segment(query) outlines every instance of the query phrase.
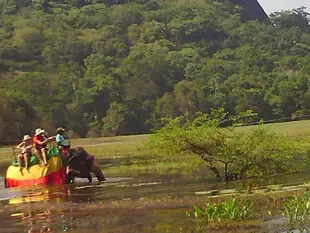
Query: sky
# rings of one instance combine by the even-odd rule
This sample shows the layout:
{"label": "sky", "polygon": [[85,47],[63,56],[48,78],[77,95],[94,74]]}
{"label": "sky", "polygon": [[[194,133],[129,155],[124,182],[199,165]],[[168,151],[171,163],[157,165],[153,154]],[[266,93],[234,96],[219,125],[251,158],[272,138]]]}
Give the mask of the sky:
{"label": "sky", "polygon": [[287,10],[289,10],[303,6],[308,8],[305,10],[310,13],[310,0],[258,0],[258,1],[264,9],[265,11],[268,15],[276,11]]}

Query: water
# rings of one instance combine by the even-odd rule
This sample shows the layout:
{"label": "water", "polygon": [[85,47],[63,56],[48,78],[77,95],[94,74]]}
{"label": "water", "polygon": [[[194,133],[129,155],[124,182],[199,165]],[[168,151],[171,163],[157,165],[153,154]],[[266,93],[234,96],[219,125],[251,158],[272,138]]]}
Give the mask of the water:
{"label": "water", "polygon": [[[180,232],[181,225],[176,224],[175,219],[180,219],[180,216],[185,217],[185,212],[184,208],[189,207],[193,201],[189,198],[178,198],[174,193],[175,185],[165,184],[161,181],[145,182],[128,178],[108,178],[107,183],[90,185],[81,180],[77,180],[77,185],[53,186],[40,186],[28,188],[16,188],[10,189],[0,188],[0,219],[2,220],[0,232],[38,232],[42,231],[64,232],[62,231],[75,232],[149,232],[156,231],[161,232],[161,229],[172,229],[167,232]],[[186,188],[183,193],[189,192]],[[179,190],[183,189],[180,185]],[[177,194],[181,195],[182,191]]]}
{"label": "water", "polygon": [[[278,184],[300,184],[310,180],[310,173],[301,174],[295,174],[287,176],[282,175],[268,179],[243,182],[233,182],[228,185],[212,183],[204,178],[195,176],[146,174],[120,178],[107,177],[107,182],[98,184],[95,180],[94,184],[88,184],[86,180],[78,179],[76,185],[44,186],[5,189],[3,183],[3,174],[0,173],[0,214],[1,224],[0,233],[21,232],[73,232],[77,233],[111,232],[115,233],[148,232],[200,232],[193,223],[192,219],[186,217],[185,212],[191,208],[193,204],[199,204],[204,202],[206,193],[216,195],[222,192],[227,193],[246,188],[249,182],[254,185],[263,187],[267,185]],[[255,229],[248,229],[239,232],[259,232]],[[279,223],[275,218],[274,225],[283,225],[282,218]],[[267,230],[263,232],[271,232]]]}

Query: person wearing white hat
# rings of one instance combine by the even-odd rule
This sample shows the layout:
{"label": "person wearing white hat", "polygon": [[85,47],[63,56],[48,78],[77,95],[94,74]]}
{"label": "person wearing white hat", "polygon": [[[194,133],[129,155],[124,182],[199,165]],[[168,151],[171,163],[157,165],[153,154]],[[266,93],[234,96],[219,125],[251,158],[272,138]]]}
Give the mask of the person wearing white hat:
{"label": "person wearing white hat", "polygon": [[22,165],[21,167],[22,159],[24,159],[25,165],[25,169],[29,169],[28,168],[29,159],[32,154],[32,149],[33,145],[31,139],[32,138],[28,135],[26,135],[23,137],[23,141],[15,148],[20,149],[21,149],[21,153],[17,156],[19,166],[19,170],[22,171]]}
{"label": "person wearing white hat", "polygon": [[47,151],[46,146],[47,148],[47,143],[52,140],[56,138],[54,137],[45,138],[45,136],[46,132],[40,128],[37,128],[35,132],[35,137],[34,135],[33,141],[35,145],[36,153],[37,158],[45,165],[49,164],[47,162],[46,154],[47,156]]}
{"label": "person wearing white hat", "polygon": [[57,132],[56,139],[57,145],[61,148],[70,149],[70,141],[68,141],[64,138],[63,133],[64,135],[65,129],[63,127],[59,127],[58,129],[57,127],[56,134]]}

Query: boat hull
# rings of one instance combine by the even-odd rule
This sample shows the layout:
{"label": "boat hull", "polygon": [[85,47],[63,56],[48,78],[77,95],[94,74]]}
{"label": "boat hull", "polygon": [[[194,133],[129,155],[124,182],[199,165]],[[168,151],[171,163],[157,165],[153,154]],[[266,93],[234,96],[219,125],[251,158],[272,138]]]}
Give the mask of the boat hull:
{"label": "boat hull", "polygon": [[66,169],[62,162],[60,156],[55,156],[48,160],[48,166],[40,165],[36,165],[32,166],[27,170],[23,168],[20,172],[18,167],[12,165],[7,169],[5,181],[5,187],[8,188],[26,186],[40,185],[57,184],[65,184],[66,180]]}

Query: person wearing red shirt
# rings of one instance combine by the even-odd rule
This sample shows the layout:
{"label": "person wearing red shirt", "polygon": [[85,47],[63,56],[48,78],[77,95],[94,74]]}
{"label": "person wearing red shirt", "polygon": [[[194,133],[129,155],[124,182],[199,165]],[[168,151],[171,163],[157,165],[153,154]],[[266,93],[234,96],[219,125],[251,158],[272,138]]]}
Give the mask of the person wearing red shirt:
{"label": "person wearing red shirt", "polygon": [[47,161],[46,154],[47,156],[47,151],[46,146],[47,148],[47,143],[52,140],[56,138],[55,137],[51,137],[47,138],[45,136],[45,131],[39,128],[37,130],[36,128],[34,139],[33,137],[33,141],[35,145],[36,155],[39,160],[45,165],[49,164],[47,162]]}

